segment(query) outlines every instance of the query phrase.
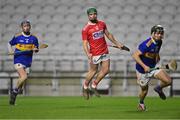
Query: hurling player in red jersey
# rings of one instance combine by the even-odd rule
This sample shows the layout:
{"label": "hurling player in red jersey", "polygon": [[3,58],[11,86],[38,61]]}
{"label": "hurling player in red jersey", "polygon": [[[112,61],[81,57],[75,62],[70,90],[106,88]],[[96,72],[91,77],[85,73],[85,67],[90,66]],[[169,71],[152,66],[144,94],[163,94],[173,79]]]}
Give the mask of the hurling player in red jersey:
{"label": "hurling player in red jersey", "polygon": [[[89,85],[91,81],[96,74],[97,73],[96,79],[94,80],[90,86],[92,92],[98,97],[100,97],[100,96],[97,90],[97,86],[100,81],[109,73],[110,64],[110,60],[109,53],[106,41],[104,35],[114,44],[119,48],[120,48],[121,50],[124,45],[121,43],[119,43],[107,29],[105,22],[102,21],[97,19],[97,12],[96,8],[89,8],[87,11],[88,18],[89,20],[82,30],[83,50],[84,48],[85,53],[87,56],[89,61],[89,65],[90,67],[85,80],[83,84],[83,94],[84,98],[88,100],[90,91],[89,89]],[[101,66],[100,69],[98,69],[99,65]]]}

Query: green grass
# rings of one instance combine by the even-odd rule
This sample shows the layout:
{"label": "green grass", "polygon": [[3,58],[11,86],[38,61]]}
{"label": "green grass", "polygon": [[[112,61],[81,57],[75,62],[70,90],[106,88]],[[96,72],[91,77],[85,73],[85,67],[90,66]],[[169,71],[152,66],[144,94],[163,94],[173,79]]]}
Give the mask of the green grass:
{"label": "green grass", "polygon": [[148,111],[144,112],[137,111],[137,107],[138,97],[103,97],[99,98],[93,97],[89,100],[85,100],[81,97],[26,97],[18,96],[17,101],[15,106],[10,106],[8,103],[8,96],[0,96],[0,119],[180,119],[180,97],[169,98],[165,101],[164,101],[157,97],[147,97],[145,102],[148,109]]}

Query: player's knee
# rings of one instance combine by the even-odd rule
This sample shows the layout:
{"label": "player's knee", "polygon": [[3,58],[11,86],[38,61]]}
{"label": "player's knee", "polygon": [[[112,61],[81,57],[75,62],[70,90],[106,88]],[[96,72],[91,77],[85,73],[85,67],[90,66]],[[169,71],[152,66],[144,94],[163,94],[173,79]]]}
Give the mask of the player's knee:
{"label": "player's knee", "polygon": [[163,79],[163,82],[167,85],[171,85],[172,81],[172,78],[171,77],[167,77]]}
{"label": "player's knee", "polygon": [[173,84],[172,83],[172,79],[170,78],[166,80],[166,84],[169,85]]}
{"label": "player's knee", "polygon": [[108,67],[104,69],[106,73],[109,73],[110,72],[110,68]]}
{"label": "player's knee", "polygon": [[27,75],[24,75],[20,77],[21,81],[25,81],[27,79]]}
{"label": "player's knee", "polygon": [[103,69],[104,76],[105,74],[106,76],[109,72],[110,71],[109,68],[105,68],[107,69]]}

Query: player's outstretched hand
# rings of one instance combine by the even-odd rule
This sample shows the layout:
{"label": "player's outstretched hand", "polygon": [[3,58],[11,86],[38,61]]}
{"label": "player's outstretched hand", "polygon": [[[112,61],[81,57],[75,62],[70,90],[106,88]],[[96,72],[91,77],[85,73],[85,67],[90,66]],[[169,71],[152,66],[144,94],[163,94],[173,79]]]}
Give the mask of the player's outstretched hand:
{"label": "player's outstretched hand", "polygon": [[34,52],[36,53],[40,51],[39,50],[38,48],[34,48],[33,51]]}
{"label": "player's outstretched hand", "polygon": [[130,50],[127,46],[123,45],[124,46],[120,48],[123,50],[130,51]]}
{"label": "player's outstretched hand", "polygon": [[9,52],[8,55],[14,55],[14,52]]}

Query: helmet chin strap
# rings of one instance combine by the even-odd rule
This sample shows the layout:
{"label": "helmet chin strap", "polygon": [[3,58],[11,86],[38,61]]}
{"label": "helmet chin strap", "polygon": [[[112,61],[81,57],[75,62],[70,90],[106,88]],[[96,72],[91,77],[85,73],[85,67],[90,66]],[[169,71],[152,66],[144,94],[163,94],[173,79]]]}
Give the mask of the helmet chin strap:
{"label": "helmet chin strap", "polygon": [[30,32],[22,32],[26,35],[30,35]]}

